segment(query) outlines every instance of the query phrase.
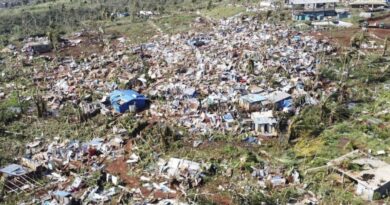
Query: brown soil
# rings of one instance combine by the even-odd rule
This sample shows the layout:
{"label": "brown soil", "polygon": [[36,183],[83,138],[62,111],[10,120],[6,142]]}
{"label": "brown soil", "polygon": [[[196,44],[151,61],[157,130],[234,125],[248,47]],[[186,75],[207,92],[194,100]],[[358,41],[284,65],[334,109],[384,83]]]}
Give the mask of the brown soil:
{"label": "brown soil", "polygon": [[60,55],[63,56],[71,56],[77,59],[84,57],[87,57],[94,53],[98,53],[97,54],[102,52],[103,48],[101,45],[95,44],[88,42],[82,42],[78,45],[73,47],[67,47],[63,49],[60,50]]}
{"label": "brown soil", "polygon": [[143,196],[148,197],[151,195],[152,195],[154,199],[173,199],[178,197],[178,192],[176,193],[165,193],[161,191],[154,191],[152,192],[145,188],[140,188],[141,191]]}
{"label": "brown soil", "polygon": [[367,31],[372,34],[373,34],[383,40],[387,37],[390,37],[390,29],[384,29],[376,28],[372,28]]}
{"label": "brown soil", "polygon": [[138,178],[129,176],[127,173],[128,173],[128,170],[126,161],[125,157],[121,157],[107,164],[106,169],[107,172],[114,175],[118,175],[121,180],[125,183],[127,187],[132,188],[136,188],[140,186],[140,183]]}
{"label": "brown soil", "polygon": [[331,42],[338,44],[342,46],[350,46],[350,43],[351,39],[356,33],[361,32],[361,29],[359,28],[347,28],[349,29],[345,29],[336,31],[330,31],[322,32],[321,35],[326,38],[330,39]]}
{"label": "brown soil", "polygon": [[345,148],[345,146],[349,143],[350,143],[351,140],[349,138],[343,137],[339,139],[339,144],[337,145],[341,148]]}
{"label": "brown soil", "polygon": [[[348,28],[344,29],[335,31],[316,32],[310,33],[318,39],[327,39],[331,41],[331,42],[339,45],[343,47],[348,47],[350,46],[351,38],[356,34],[360,32],[362,32],[361,28]],[[387,37],[390,37],[390,29],[369,28],[367,32],[368,32],[369,39],[376,40],[383,40]]]}
{"label": "brown soil", "polygon": [[373,18],[368,19],[368,21],[370,24],[377,23],[390,23],[390,14],[387,14],[385,15]]}
{"label": "brown soil", "polygon": [[232,199],[230,197],[219,195],[214,195],[210,197],[213,202],[220,205],[232,205],[233,203]]}
{"label": "brown soil", "polygon": [[132,140],[128,140],[124,147],[124,149],[127,153],[131,153],[133,147],[133,143]]}

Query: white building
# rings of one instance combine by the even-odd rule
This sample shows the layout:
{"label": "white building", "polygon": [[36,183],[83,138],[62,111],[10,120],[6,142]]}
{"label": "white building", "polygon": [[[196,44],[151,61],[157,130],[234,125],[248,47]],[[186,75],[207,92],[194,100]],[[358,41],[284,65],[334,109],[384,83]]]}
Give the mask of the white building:
{"label": "white building", "polygon": [[251,118],[254,124],[255,132],[261,135],[266,136],[277,136],[277,132],[276,128],[277,122],[276,118],[273,115],[272,110],[268,110],[270,111],[262,112],[255,112],[251,113]]}

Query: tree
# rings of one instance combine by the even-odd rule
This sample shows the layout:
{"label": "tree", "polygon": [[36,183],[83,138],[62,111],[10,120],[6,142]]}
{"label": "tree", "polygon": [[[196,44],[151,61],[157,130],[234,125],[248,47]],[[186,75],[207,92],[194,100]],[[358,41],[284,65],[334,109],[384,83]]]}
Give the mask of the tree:
{"label": "tree", "polygon": [[57,30],[56,31],[55,27],[52,27],[50,31],[47,34],[47,36],[51,44],[52,48],[56,51],[57,51],[58,47],[57,48],[58,44],[59,34]]}
{"label": "tree", "polygon": [[354,52],[355,51],[350,51],[346,53],[345,53],[342,60],[343,62],[343,72],[340,74],[344,75],[340,77],[340,83],[345,82],[348,78],[350,73],[350,69],[351,65],[350,64],[352,60]]}
{"label": "tree", "polygon": [[350,41],[350,45],[351,47],[356,49],[360,49],[361,45],[365,42],[367,41],[367,37],[364,33],[364,32],[362,33],[358,33],[353,36]]}
{"label": "tree", "polygon": [[384,41],[384,47],[382,55],[383,56],[387,55],[386,54],[387,49],[388,45],[389,37],[386,37]]}
{"label": "tree", "polygon": [[254,60],[253,59],[249,59],[248,64],[248,65],[247,69],[250,74],[253,74],[254,72],[255,67]]}
{"label": "tree", "polygon": [[47,111],[47,106],[45,101],[42,96],[43,95],[38,94],[35,94],[33,98],[34,102],[35,106],[36,104],[37,112],[37,116],[40,118],[44,117],[44,116]]}
{"label": "tree", "polygon": [[213,3],[212,5],[212,0],[209,0],[207,7],[207,11],[208,10],[212,9]]}
{"label": "tree", "polygon": [[266,19],[264,20],[268,20],[272,15],[272,11],[271,10],[267,10],[266,15]]}

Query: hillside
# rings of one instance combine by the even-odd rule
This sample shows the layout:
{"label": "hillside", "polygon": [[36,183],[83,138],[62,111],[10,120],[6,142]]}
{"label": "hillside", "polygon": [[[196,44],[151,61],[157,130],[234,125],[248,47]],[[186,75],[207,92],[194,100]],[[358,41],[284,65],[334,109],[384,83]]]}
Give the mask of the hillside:
{"label": "hillside", "polygon": [[[354,24],[350,27],[313,26],[317,21],[295,21],[291,19],[292,9],[278,0],[266,8],[258,1],[217,0],[105,1],[56,0],[52,1],[35,1],[0,10],[0,204],[175,204],[372,204],[389,203],[389,198],[381,190],[386,188],[390,148],[390,56],[387,47],[390,31],[385,28],[359,28],[361,8],[349,9],[351,17],[346,20]],[[373,13],[377,18],[367,22],[387,22],[388,10]]]}

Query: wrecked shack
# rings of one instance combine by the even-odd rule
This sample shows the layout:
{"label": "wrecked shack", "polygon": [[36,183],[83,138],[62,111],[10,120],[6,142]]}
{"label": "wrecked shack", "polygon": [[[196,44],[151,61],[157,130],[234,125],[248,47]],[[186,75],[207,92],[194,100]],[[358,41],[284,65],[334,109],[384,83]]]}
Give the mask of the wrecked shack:
{"label": "wrecked shack", "polygon": [[14,193],[27,192],[28,190],[32,190],[36,188],[40,185],[37,181],[33,179],[35,176],[34,172],[33,172],[22,166],[17,164],[10,164],[0,169],[2,186],[4,186],[4,191],[8,193]]}
{"label": "wrecked shack", "polygon": [[[371,156],[358,150],[356,150],[349,153],[338,158],[328,162],[328,166],[330,166],[338,173],[348,178],[352,181],[356,183],[355,193],[364,199],[371,201],[382,197],[387,196],[390,190],[390,165],[387,163],[381,160]],[[345,168],[344,164],[348,164],[347,168]],[[348,169],[351,167],[357,167],[354,169]]]}
{"label": "wrecked shack", "polygon": [[139,111],[146,109],[149,105],[149,99],[142,95],[132,90],[114,90],[110,95],[110,100],[111,104],[116,112],[123,113],[129,110],[130,111],[132,112]]}
{"label": "wrecked shack", "polygon": [[22,50],[26,52],[32,53],[36,53],[38,54],[50,52],[53,49],[52,45],[50,41],[46,40],[47,41],[32,42],[26,43],[23,48]]}

